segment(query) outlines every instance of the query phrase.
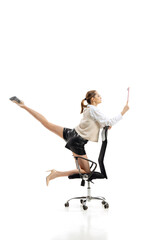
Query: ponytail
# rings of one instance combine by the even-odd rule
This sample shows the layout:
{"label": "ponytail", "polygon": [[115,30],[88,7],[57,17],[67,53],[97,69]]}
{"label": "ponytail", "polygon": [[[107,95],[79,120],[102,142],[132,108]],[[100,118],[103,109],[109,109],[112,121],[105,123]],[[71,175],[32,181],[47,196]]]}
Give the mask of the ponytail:
{"label": "ponytail", "polygon": [[90,103],[91,105],[91,99],[93,96],[94,98],[96,94],[96,90],[90,90],[92,91],[88,91],[86,94],[86,96],[81,102],[81,112],[79,113],[83,113],[84,108],[88,107],[87,106],[87,105],[84,104],[85,99],[89,105]]}
{"label": "ponytail", "polygon": [[81,112],[79,113],[83,113],[84,108],[88,106],[84,104],[84,102],[86,99],[86,98],[82,100],[81,103]]}

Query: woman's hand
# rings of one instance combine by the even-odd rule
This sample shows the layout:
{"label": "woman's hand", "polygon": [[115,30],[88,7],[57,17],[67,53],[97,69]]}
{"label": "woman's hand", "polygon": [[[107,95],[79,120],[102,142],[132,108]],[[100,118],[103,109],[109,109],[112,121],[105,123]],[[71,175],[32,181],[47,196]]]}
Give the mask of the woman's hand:
{"label": "woman's hand", "polygon": [[128,101],[127,102],[123,109],[121,113],[122,115],[122,116],[129,110]]}

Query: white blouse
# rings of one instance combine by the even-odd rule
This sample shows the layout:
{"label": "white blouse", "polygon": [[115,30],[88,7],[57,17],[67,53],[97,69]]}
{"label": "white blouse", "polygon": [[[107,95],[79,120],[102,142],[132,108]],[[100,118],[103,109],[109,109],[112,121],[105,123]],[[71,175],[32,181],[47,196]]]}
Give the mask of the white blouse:
{"label": "white blouse", "polygon": [[[75,127],[76,132],[83,138],[88,140],[96,142],[98,141],[100,128],[102,128],[106,126],[112,126],[116,123],[121,119],[122,119],[122,115],[120,114],[119,113],[116,117],[110,118],[108,118],[102,113],[100,111],[96,106],[88,104],[86,108],[84,108],[83,115],[83,117],[80,122],[78,126]],[[102,136],[102,140],[104,137],[105,136]]]}
{"label": "white blouse", "polygon": [[98,122],[101,128],[105,127],[106,126],[112,126],[118,122],[118,121],[122,119],[122,115],[121,113],[116,116],[112,118],[108,118],[99,110],[97,106],[91,105],[89,104],[86,106],[90,108],[90,115],[92,118],[93,119]]}

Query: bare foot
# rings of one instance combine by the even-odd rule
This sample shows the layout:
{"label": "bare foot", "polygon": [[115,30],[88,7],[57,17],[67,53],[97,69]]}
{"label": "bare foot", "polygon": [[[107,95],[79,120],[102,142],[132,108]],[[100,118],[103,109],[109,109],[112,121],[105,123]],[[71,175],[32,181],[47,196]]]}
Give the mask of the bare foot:
{"label": "bare foot", "polygon": [[49,181],[57,177],[58,175],[56,170],[54,169],[48,171],[46,172],[51,172],[46,178],[46,185],[48,186],[49,185]]}

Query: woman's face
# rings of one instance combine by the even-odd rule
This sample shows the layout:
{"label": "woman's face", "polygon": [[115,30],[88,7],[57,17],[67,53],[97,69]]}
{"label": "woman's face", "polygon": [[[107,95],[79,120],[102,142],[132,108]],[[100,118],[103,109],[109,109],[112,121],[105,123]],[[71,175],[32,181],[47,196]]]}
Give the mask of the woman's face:
{"label": "woman's face", "polygon": [[93,105],[97,105],[102,102],[102,99],[99,93],[97,91],[96,94],[92,99],[92,103]]}

